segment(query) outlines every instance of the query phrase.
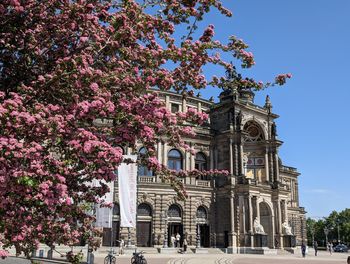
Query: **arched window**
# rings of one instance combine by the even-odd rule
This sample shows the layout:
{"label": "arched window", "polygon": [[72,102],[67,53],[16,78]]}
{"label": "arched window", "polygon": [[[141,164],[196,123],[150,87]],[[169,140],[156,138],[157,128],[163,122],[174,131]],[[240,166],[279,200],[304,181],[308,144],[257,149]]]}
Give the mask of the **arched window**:
{"label": "arched window", "polygon": [[183,169],[182,159],[182,155],[179,150],[173,149],[169,151],[168,156],[168,167],[169,169],[178,171]]}
{"label": "arched window", "polygon": [[173,204],[169,207],[168,212],[168,216],[170,217],[174,217],[181,218],[181,210],[178,205],[174,204]]}
{"label": "arched window", "polygon": [[152,216],[152,210],[150,206],[151,205],[145,204],[147,203],[143,203],[139,205],[137,211],[137,215],[140,216]]}
{"label": "arched window", "polygon": [[195,159],[195,169],[202,171],[207,170],[207,159],[204,153],[199,152],[199,153],[196,154]]}
{"label": "arched window", "polygon": [[257,123],[252,121],[248,121],[244,126],[244,132],[246,133],[245,140],[247,142],[255,142],[264,140],[264,137],[263,132],[261,128]]}
{"label": "arched window", "polygon": [[203,206],[199,206],[201,207],[198,207],[196,216],[197,216],[198,219],[206,220],[207,218],[207,211]]}
{"label": "arched window", "polygon": [[[141,176],[153,176],[153,171],[150,170],[146,167],[148,166],[140,165],[138,167],[138,175]],[[139,151],[139,157],[145,157],[147,154],[147,149],[144,147],[142,147]]]}

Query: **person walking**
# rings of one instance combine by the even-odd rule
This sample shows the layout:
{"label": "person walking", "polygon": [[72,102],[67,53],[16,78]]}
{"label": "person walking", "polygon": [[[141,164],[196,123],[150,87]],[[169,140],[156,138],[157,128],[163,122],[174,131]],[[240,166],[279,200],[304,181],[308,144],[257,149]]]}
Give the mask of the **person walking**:
{"label": "person walking", "polygon": [[187,243],[188,245],[187,241],[186,236],[183,241],[183,245],[184,253],[188,252],[187,251]]}
{"label": "person walking", "polygon": [[181,245],[180,246],[180,241],[181,237],[179,233],[177,233],[175,239],[176,237],[176,247],[180,247]]}
{"label": "person walking", "polygon": [[121,240],[119,242],[119,255],[123,255],[124,253],[124,247],[125,243],[123,238],[121,238]]}
{"label": "person walking", "polygon": [[330,254],[331,256],[332,254],[333,247],[332,243],[328,242],[327,247]]}
{"label": "person walking", "polygon": [[306,247],[304,243],[302,243],[301,247],[302,257],[305,258],[306,254]]}
{"label": "person walking", "polygon": [[316,255],[317,257],[318,245],[317,241],[314,241],[314,245],[313,245],[315,253],[315,257]]}
{"label": "person walking", "polygon": [[350,256],[348,256],[347,260],[347,264],[350,264]]}
{"label": "person walking", "polygon": [[174,234],[172,234],[171,237],[171,247],[176,247],[176,240]]}

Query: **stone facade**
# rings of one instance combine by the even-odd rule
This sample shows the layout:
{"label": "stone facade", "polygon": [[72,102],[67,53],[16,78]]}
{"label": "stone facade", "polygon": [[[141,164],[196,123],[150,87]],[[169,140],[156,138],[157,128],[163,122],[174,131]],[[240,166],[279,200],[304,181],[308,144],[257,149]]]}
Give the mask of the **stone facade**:
{"label": "stone facade", "polygon": [[[304,208],[299,206],[298,183],[299,174],[295,168],[284,165],[278,155],[278,150],[282,143],[277,137],[275,120],[279,116],[271,112],[272,107],[268,97],[264,107],[253,104],[254,94],[248,91],[234,93],[226,91],[221,94],[219,103],[215,103],[196,97],[184,97],[178,94],[167,92],[159,94],[171,111],[185,111],[190,107],[210,113],[209,123],[197,128],[197,137],[188,142],[198,153],[195,157],[180,149],[176,150],[167,145],[166,139],[159,139],[157,146],[158,158],[161,163],[186,170],[201,169],[219,169],[228,170],[232,176],[224,176],[205,179],[187,178],[183,180],[188,193],[188,199],[184,201],[178,199],[173,189],[145,168],[141,168],[138,178],[138,229],[119,228],[118,191],[118,183],[115,184],[115,200],[113,240],[118,240],[121,236],[126,241],[130,238],[132,244],[140,246],[171,246],[173,234],[180,233],[182,242],[183,237],[187,236],[188,245],[196,246],[230,248],[234,253],[243,248],[253,248],[265,246],[271,248],[289,248],[288,238],[295,236],[296,244],[300,245],[306,239],[305,218]],[[266,245],[260,245],[257,239],[257,223],[263,227]],[[108,230],[105,230],[104,243],[109,244]],[[131,154],[132,149],[124,149],[125,154]],[[288,226],[294,236],[288,237]]]}

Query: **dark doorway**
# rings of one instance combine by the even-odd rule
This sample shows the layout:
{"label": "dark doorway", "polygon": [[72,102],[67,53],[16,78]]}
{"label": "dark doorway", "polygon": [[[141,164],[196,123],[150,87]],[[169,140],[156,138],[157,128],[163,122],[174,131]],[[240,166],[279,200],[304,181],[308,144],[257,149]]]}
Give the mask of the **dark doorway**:
{"label": "dark doorway", "polygon": [[151,222],[142,222],[138,221],[137,224],[137,246],[144,247],[150,247],[151,245],[151,226]]}
{"label": "dark doorway", "polygon": [[180,246],[182,246],[183,236],[183,225],[180,223],[169,223],[168,228],[168,246],[171,246],[171,236],[174,235],[174,238],[178,232],[179,233],[181,238],[180,239]]}
{"label": "dark doorway", "polygon": [[199,226],[200,230],[200,243],[202,247],[210,247],[210,235],[209,226],[207,224],[203,224]]}
{"label": "dark doorway", "polygon": [[226,249],[229,245],[229,236],[228,231],[224,231],[224,246]]}
{"label": "dark doorway", "polygon": [[[119,239],[119,233],[120,226],[119,221],[113,221],[113,231],[112,229],[113,237],[113,246],[117,246],[120,244],[117,242]],[[103,235],[102,246],[111,246],[111,228],[103,228]]]}

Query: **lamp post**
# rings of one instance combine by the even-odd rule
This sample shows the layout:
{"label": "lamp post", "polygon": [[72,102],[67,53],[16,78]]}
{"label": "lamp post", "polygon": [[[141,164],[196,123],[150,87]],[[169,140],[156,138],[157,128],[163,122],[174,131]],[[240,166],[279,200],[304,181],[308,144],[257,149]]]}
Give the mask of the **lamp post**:
{"label": "lamp post", "polygon": [[168,214],[167,210],[164,210],[160,215],[161,221],[163,222],[164,226],[164,233],[163,248],[167,248],[168,246],[168,241],[167,226],[168,218]]}
{"label": "lamp post", "polygon": [[329,230],[326,226],[324,229],[324,233],[326,238],[326,245],[328,245],[328,238]]}
{"label": "lamp post", "polygon": [[340,243],[340,226],[339,228],[340,223],[339,219],[336,219],[337,229],[337,233],[338,243]]}

